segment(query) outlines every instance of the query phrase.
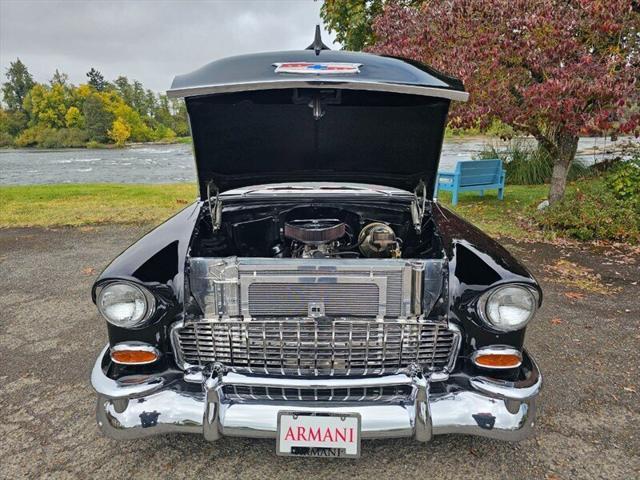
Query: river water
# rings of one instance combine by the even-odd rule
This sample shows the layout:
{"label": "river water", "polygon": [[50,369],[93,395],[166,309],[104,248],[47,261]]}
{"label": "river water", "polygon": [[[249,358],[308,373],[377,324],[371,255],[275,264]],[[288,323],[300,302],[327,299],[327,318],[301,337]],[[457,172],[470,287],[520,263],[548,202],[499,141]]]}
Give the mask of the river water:
{"label": "river water", "polygon": [[[191,145],[176,144],[174,145],[150,145],[134,146],[122,149],[60,149],[52,150],[30,149],[0,149],[0,185],[48,184],[59,183],[158,183],[193,182],[196,178]],[[493,138],[481,138],[446,139],[443,148],[440,165],[441,170],[453,170],[457,161],[472,159],[488,142],[502,148],[507,145]],[[613,143],[609,140],[589,138],[582,138],[579,144],[578,158],[585,164],[591,164],[604,158],[600,152],[605,148],[614,148],[627,139]]]}

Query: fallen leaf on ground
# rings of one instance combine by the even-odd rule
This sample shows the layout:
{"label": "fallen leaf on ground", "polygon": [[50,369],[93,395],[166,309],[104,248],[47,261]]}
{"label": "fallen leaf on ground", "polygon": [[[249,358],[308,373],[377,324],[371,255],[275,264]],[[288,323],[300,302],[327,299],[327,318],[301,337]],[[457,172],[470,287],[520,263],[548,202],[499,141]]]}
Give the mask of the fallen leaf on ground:
{"label": "fallen leaf on ground", "polygon": [[623,387],[623,391],[624,389],[625,391],[633,393],[637,393],[637,391],[632,387]]}
{"label": "fallen leaf on ground", "polygon": [[81,270],[82,275],[87,275],[85,276],[94,275],[95,273],[95,269],[92,267],[86,267]]}
{"label": "fallen leaf on ground", "polygon": [[552,320],[551,318],[551,323],[555,325],[558,325],[562,323],[562,320],[559,318],[553,318]]}
{"label": "fallen leaf on ground", "polygon": [[575,300],[580,300],[584,299],[586,295],[576,292],[565,292],[564,295],[568,298]]}
{"label": "fallen leaf on ground", "polygon": [[[544,266],[544,270],[550,275],[547,280],[557,283],[563,284],[568,288],[577,288],[584,291],[608,295],[619,291],[621,287],[613,287],[605,285],[602,281],[600,275],[589,268],[564,259],[561,259],[552,264]],[[565,294],[569,298],[576,300],[581,300],[585,296],[575,297]],[[572,295],[575,292],[567,292]]]}

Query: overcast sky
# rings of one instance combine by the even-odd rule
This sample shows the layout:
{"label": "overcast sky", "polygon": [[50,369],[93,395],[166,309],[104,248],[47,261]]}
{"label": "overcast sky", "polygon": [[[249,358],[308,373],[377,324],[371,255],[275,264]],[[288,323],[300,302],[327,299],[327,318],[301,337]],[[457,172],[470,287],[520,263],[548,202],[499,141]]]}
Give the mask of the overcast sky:
{"label": "overcast sky", "polygon": [[[259,51],[301,49],[312,43],[315,25],[319,22],[320,1],[304,0],[73,0],[0,0],[0,67],[3,81],[8,64],[18,57],[25,63],[36,80],[42,82],[48,81],[56,68],[68,75],[74,84],[86,82],[86,73],[92,66],[101,71],[107,80],[112,80],[120,75],[139,80],[148,88],[160,92],[169,88],[174,75],[189,72],[213,60],[226,56]],[[324,32],[323,39],[333,49],[333,37]]]}

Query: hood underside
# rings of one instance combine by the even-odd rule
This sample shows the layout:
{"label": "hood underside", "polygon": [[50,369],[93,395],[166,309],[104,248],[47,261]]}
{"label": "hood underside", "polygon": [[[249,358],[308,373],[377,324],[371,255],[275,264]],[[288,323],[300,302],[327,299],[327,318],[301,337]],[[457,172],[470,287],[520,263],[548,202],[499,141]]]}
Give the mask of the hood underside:
{"label": "hood underside", "polygon": [[[425,182],[428,196],[432,194],[450,101],[446,99],[391,93],[345,90],[278,89],[272,90],[192,97],[186,100],[191,124],[198,175],[202,196],[206,198],[207,184],[212,181],[220,192],[256,184],[307,181],[353,182],[382,185],[413,191],[420,182]],[[314,115],[313,102],[322,94],[319,107],[321,116]]]}

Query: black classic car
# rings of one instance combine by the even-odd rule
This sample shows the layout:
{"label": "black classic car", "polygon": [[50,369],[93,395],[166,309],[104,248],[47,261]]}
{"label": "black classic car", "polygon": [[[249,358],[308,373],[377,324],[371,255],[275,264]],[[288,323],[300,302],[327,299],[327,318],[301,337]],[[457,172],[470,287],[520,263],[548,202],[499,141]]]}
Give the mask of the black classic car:
{"label": "black classic car", "polygon": [[176,77],[168,94],[185,98],[192,132],[200,195],[198,200],[132,245],[103,271],[93,286],[92,297],[108,326],[109,342],[96,360],[91,379],[98,396],[97,421],[104,434],[120,440],[172,432],[195,433],[212,442],[226,436],[276,438],[278,455],[359,456],[363,438],[411,437],[423,443],[440,434],[470,434],[505,440],[520,440],[531,432],[541,380],[539,369],[523,346],[526,327],[541,303],[541,290],[531,274],[495,241],[432,199],[450,101],[468,99],[461,82],[412,60],[326,49],[318,37],[308,49],[247,55],[215,61],[191,73]]}

